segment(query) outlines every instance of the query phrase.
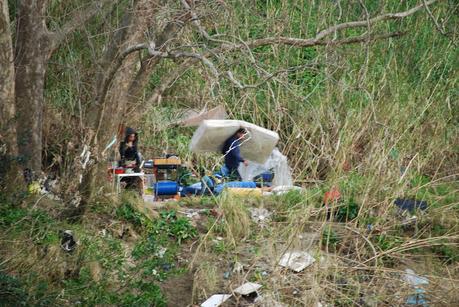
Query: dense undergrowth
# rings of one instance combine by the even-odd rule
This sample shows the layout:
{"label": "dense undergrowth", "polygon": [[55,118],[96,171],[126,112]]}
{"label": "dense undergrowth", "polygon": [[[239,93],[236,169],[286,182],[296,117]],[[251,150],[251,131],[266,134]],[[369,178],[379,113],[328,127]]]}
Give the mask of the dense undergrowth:
{"label": "dense undergrowth", "polygon": [[[176,255],[182,243],[196,236],[196,231],[185,218],[176,216],[175,210],[163,210],[157,219],[153,220],[134,207],[139,201],[135,195],[126,195],[116,208],[106,203],[99,203],[83,223],[70,224],[53,214],[57,202],[49,204],[49,200],[32,198],[24,199],[21,205],[6,202],[2,203],[0,221],[2,250],[6,251],[2,256],[0,301],[1,306],[26,306],[69,305],[82,304],[88,306],[101,305],[138,306],[166,306],[166,300],[158,284],[170,276],[181,274],[186,268],[176,263]],[[68,229],[72,231],[78,244],[73,252],[67,252],[61,249],[61,232]]]}

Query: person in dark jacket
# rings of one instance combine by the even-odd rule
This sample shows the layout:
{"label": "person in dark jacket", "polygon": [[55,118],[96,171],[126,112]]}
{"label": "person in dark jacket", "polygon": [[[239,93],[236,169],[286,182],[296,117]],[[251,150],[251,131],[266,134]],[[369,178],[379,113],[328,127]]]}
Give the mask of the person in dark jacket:
{"label": "person in dark jacket", "polygon": [[127,127],[125,133],[125,139],[120,144],[119,151],[121,159],[120,160],[120,166],[125,167],[130,167],[134,166],[135,170],[140,168],[141,161],[137,146],[138,146],[138,137],[137,133],[134,129]]}
{"label": "person in dark jacket", "polygon": [[226,140],[222,149],[222,154],[224,154],[225,164],[228,174],[225,174],[229,177],[233,177],[240,180],[240,176],[238,172],[238,168],[240,163],[244,163],[244,165],[248,166],[248,161],[244,159],[241,155],[240,151],[240,147],[247,133],[245,129],[241,128],[232,136]]}

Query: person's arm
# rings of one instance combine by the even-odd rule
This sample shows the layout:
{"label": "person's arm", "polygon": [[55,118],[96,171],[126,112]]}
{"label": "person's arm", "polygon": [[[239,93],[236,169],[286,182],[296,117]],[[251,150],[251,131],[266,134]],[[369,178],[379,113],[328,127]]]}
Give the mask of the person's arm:
{"label": "person's arm", "polygon": [[135,148],[135,156],[136,164],[137,168],[140,168],[141,162],[140,156],[138,151],[136,146]]}
{"label": "person's arm", "polygon": [[119,149],[120,157],[120,163],[121,165],[119,166],[124,166],[125,164],[125,158],[126,146],[124,142],[121,142],[120,145]]}
{"label": "person's arm", "polygon": [[245,161],[242,157],[240,151],[240,147],[239,149],[240,144],[238,142],[234,145],[236,146],[232,149],[233,156],[237,162],[245,162]]}

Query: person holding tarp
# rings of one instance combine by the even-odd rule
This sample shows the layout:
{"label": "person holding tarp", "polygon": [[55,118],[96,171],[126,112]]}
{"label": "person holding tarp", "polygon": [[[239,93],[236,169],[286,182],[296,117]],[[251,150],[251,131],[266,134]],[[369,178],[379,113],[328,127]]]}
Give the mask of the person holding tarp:
{"label": "person holding tarp", "polygon": [[245,128],[241,128],[236,131],[236,133],[227,139],[224,144],[222,149],[222,153],[224,156],[225,163],[221,169],[221,174],[224,176],[234,180],[241,180],[241,177],[238,171],[239,164],[242,163],[246,166],[248,165],[248,161],[242,157],[240,151],[240,147],[242,143],[245,139],[247,132]]}

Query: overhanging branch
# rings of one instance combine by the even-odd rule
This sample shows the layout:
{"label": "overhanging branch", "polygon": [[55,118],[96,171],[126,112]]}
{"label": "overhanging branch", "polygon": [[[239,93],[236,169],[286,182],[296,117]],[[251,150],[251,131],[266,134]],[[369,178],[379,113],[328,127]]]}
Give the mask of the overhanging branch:
{"label": "overhanging branch", "polygon": [[76,10],[72,13],[70,19],[60,28],[50,34],[51,47],[51,51],[54,51],[62,42],[66,38],[72,33],[81,27],[86,22],[94,16],[99,13],[101,8],[106,5],[110,3],[113,5],[117,3],[117,0],[101,0],[99,1],[94,1],[89,5],[84,8]]}

